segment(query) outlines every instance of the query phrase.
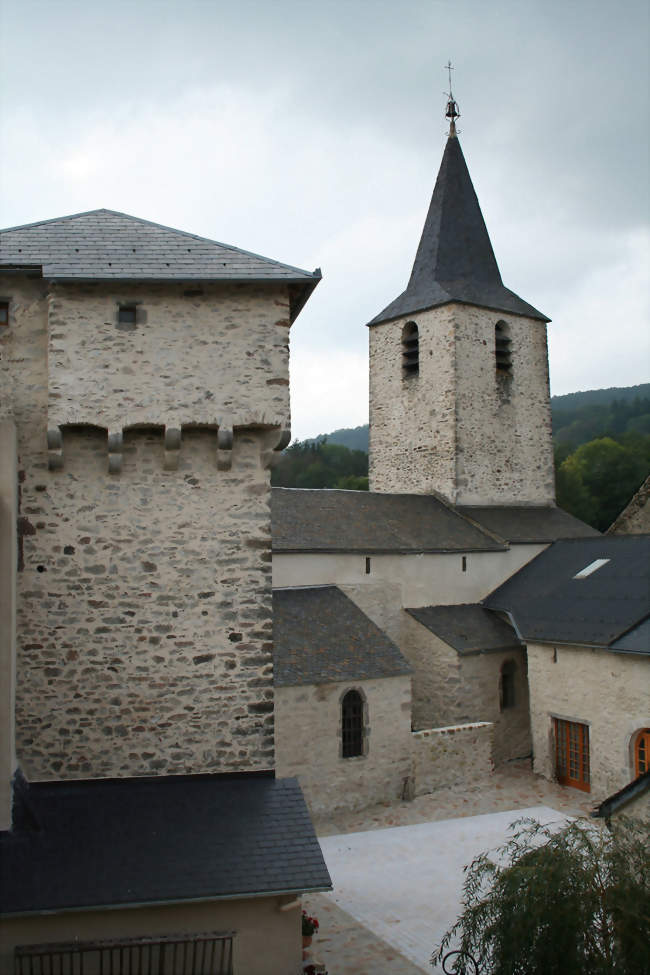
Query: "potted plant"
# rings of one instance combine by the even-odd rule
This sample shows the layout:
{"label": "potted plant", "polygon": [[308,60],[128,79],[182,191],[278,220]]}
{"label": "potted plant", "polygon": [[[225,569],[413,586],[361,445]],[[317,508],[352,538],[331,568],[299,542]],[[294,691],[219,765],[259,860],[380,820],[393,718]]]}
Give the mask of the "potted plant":
{"label": "potted plant", "polygon": [[307,948],[311,943],[314,932],[318,931],[319,927],[318,919],[307,914],[307,913],[303,908],[302,913],[302,940],[303,950]]}

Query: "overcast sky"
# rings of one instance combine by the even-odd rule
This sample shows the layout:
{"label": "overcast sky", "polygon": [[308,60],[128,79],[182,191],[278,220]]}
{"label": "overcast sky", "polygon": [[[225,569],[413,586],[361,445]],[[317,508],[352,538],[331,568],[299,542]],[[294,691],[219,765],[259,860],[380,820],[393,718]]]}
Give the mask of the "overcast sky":
{"label": "overcast sky", "polygon": [[648,0],[251,0],[0,0],[0,226],[10,226],[100,207],[111,208],[222,241],[307,269],[322,268],[323,279],[291,331],[293,436],[301,438],[367,421],[367,330],[364,324],[405,288],[445,143],[446,61],[452,59],[454,93],[461,107],[460,138],[505,284],[548,316],[552,393],[639,383],[650,379],[648,152]]}

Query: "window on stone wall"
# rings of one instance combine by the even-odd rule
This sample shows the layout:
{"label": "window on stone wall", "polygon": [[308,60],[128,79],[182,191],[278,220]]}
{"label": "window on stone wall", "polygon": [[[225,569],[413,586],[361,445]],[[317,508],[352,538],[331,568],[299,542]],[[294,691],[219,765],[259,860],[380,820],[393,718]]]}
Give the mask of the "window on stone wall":
{"label": "window on stone wall", "polygon": [[9,301],[5,300],[0,300],[0,332],[9,326]]}
{"label": "window on stone wall", "polygon": [[404,379],[415,377],[419,374],[419,336],[418,327],[415,322],[411,321],[405,324],[402,331],[402,375]]}
{"label": "window on stone wall", "polygon": [[634,755],[635,777],[641,775],[650,770],[650,728],[646,728],[637,733],[634,745]]}
{"label": "window on stone wall", "polygon": [[515,707],[516,703],[515,681],[516,675],[516,665],[514,661],[508,660],[501,667],[499,687],[500,699],[500,710],[503,711],[507,709]]}
{"label": "window on stone wall", "polygon": [[511,340],[509,327],[505,321],[501,320],[495,324],[495,363],[497,375],[506,376],[510,376],[512,372]]}
{"label": "window on stone wall", "polygon": [[363,755],[364,723],[364,711],[363,700],[359,692],[355,690],[350,690],[344,695],[341,705],[342,745],[342,758],[349,758]]}
{"label": "window on stone wall", "polygon": [[123,325],[130,325],[135,326],[137,322],[137,308],[135,304],[121,304],[118,309],[118,322]]}
{"label": "window on stone wall", "polygon": [[589,729],[587,725],[562,719],[554,718],[554,723],[556,754],[556,774],[558,782],[588,792],[590,789]]}

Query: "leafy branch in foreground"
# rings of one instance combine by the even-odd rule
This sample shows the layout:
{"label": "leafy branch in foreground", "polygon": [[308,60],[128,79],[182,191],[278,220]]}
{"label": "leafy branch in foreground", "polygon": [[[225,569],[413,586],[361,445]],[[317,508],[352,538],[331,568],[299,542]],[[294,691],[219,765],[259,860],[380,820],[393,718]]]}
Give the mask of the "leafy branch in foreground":
{"label": "leafy branch in foreground", "polygon": [[482,975],[649,975],[650,969],[650,854],[648,850],[648,826],[622,819],[614,824],[611,833],[601,826],[578,820],[558,828],[556,823],[547,827],[529,818],[513,823],[511,837],[492,857],[482,853],[466,868],[462,902],[463,912],[432,955],[432,964],[439,964],[452,946],[474,958]]}

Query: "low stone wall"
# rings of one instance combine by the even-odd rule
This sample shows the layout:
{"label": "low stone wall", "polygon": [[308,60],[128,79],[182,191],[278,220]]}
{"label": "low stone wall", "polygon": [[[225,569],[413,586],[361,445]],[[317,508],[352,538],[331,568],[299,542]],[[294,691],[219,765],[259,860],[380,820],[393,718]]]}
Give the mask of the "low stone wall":
{"label": "low stone wall", "polygon": [[493,770],[492,754],[494,725],[490,722],[478,722],[468,724],[429,729],[415,732],[411,734],[412,748],[414,796],[430,793],[442,788],[461,784],[470,785],[488,776]]}

